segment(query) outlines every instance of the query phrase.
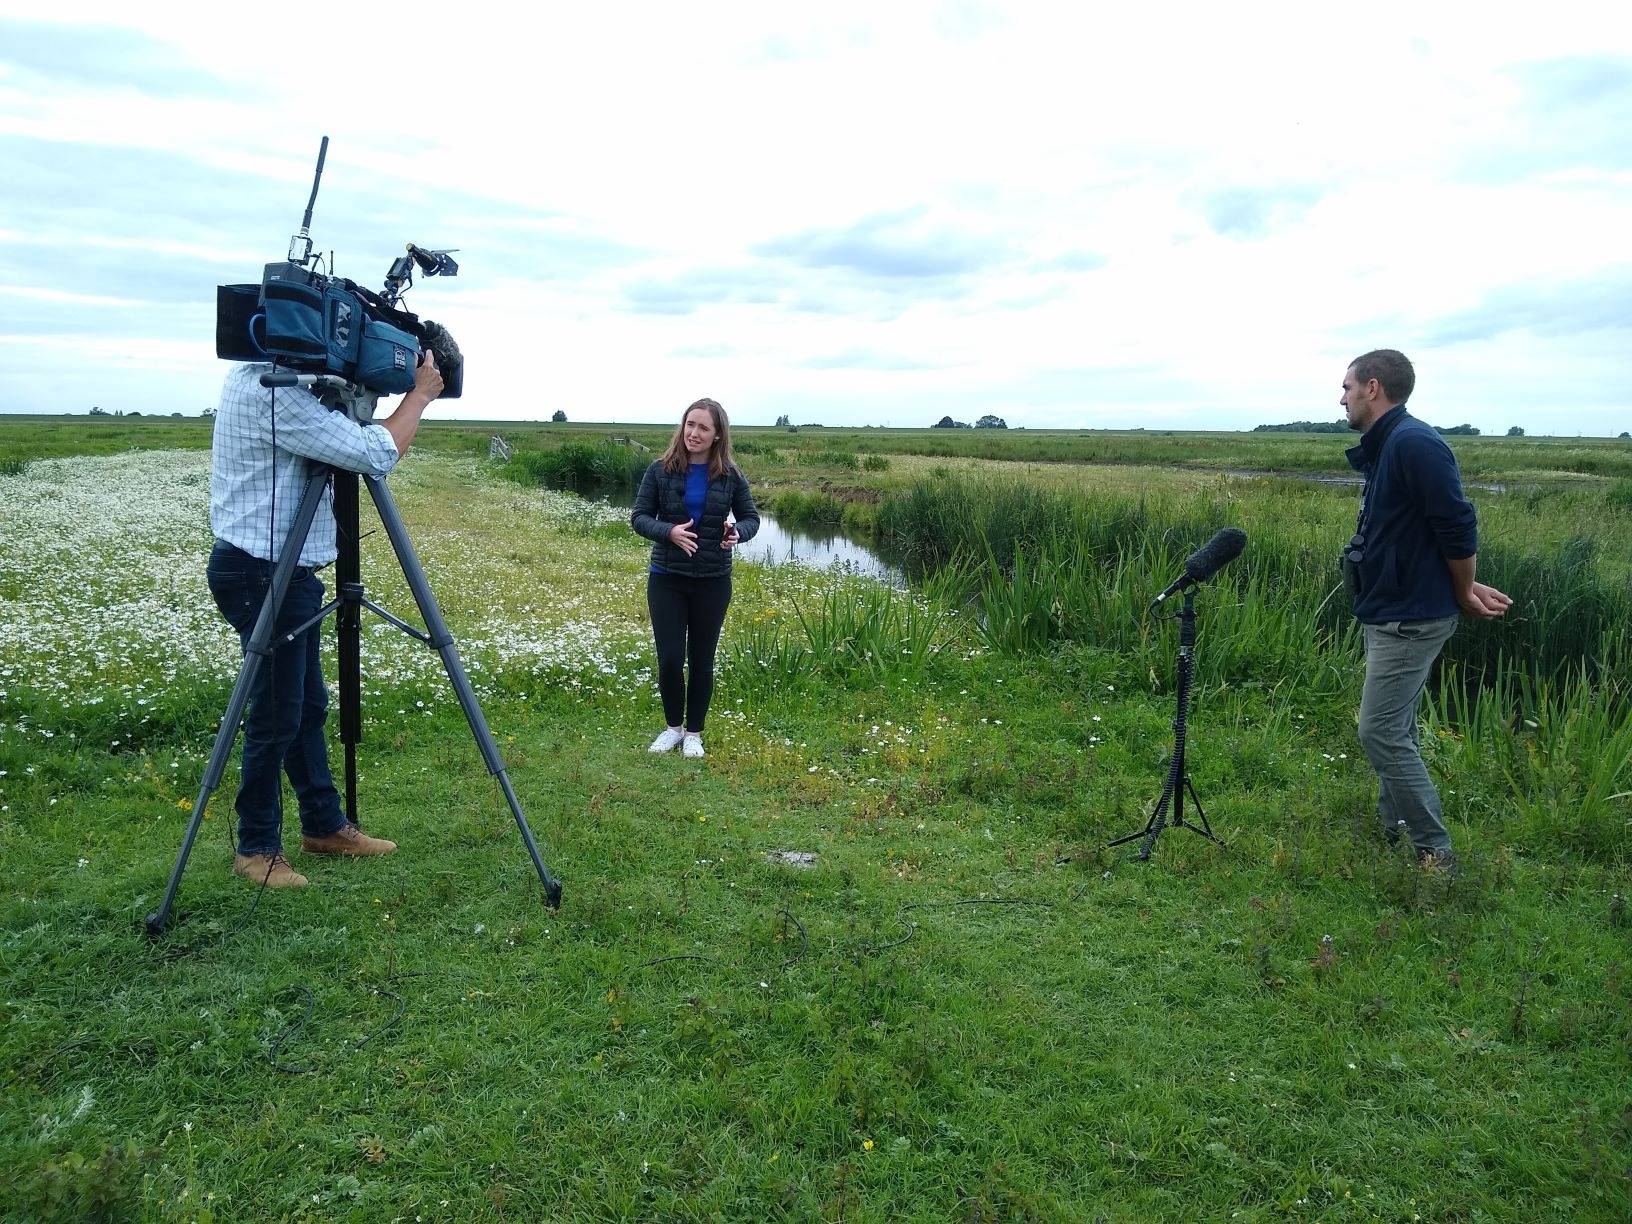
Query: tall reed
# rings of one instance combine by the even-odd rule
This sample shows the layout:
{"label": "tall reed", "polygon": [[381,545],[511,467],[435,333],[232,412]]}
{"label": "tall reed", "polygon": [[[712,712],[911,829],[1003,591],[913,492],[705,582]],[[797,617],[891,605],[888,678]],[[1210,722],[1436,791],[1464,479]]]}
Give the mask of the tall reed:
{"label": "tall reed", "polygon": [[[1233,591],[1239,604],[1233,649],[1243,662],[1263,665],[1354,640],[1353,614],[1339,586],[1336,552],[1352,528],[1353,493],[1288,481],[1220,484],[1158,504],[1147,497],[1102,493],[1072,494],[1009,482],[969,479],[942,473],[882,503],[878,516],[880,539],[893,551],[928,566],[951,566],[984,591],[983,628],[995,649],[1041,649],[1060,639],[1090,640],[1105,633],[1106,580],[1129,584],[1124,613],[1183,569],[1184,557],[1221,526],[1244,526],[1250,539],[1244,555],[1213,580],[1218,591]],[[1445,650],[1462,683],[1483,684],[1501,657],[1523,658],[1534,675],[1557,680],[1583,662],[1595,682],[1632,669],[1632,593],[1598,570],[1593,541],[1582,536],[1554,553],[1517,553],[1499,542],[1481,551],[1480,576],[1515,596],[1515,607],[1502,621],[1464,625]]]}
{"label": "tall reed", "polygon": [[776,493],[773,505],[778,520],[788,524],[816,524],[828,526],[837,525],[844,520],[846,507],[844,502],[828,493],[798,489],[785,489]]}
{"label": "tall reed", "polygon": [[875,583],[849,583],[830,589],[809,604],[793,600],[790,615],[774,608],[731,628],[724,650],[725,665],[735,685],[749,692],[768,693],[816,680],[847,687],[912,682],[921,678],[960,633],[959,623],[944,603]]}
{"label": "tall reed", "polygon": [[521,484],[573,490],[614,487],[635,488],[653,457],[620,443],[604,440],[596,443],[569,441],[552,450],[517,450],[509,462],[499,469],[502,475]]}
{"label": "tall reed", "polygon": [[1429,726],[1443,733],[1441,751],[1459,770],[1482,770],[1504,779],[1513,807],[1512,823],[1534,851],[1558,845],[1595,861],[1625,865],[1632,836],[1632,700],[1632,685],[1622,677],[1595,683],[1584,663],[1557,679],[1537,675],[1503,655],[1480,685],[1460,683],[1455,663],[1447,668],[1446,682],[1428,697]]}

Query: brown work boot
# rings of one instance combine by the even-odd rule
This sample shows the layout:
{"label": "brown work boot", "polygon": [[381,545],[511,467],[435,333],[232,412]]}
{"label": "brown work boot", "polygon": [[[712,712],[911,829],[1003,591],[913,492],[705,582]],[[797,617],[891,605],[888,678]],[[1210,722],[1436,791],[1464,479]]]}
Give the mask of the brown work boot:
{"label": "brown work boot", "polygon": [[303,835],[301,843],[302,851],[308,853],[356,857],[377,856],[391,853],[397,848],[395,842],[371,837],[365,834],[355,825],[348,823],[332,834],[319,837]]}
{"label": "brown work boot", "polygon": [[233,873],[270,888],[297,887],[305,886],[308,882],[306,877],[294,871],[282,852],[265,854],[234,854]]}

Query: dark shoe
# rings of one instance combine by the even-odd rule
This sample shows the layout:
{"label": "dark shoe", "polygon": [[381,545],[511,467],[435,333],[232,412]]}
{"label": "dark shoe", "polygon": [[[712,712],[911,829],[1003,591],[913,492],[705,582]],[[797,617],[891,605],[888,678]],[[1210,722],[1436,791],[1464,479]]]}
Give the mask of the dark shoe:
{"label": "dark shoe", "polygon": [[1428,873],[1454,878],[1459,874],[1459,862],[1453,850],[1435,854],[1432,850],[1419,849],[1417,853],[1417,861],[1419,868]]}
{"label": "dark shoe", "polygon": [[308,883],[307,878],[294,871],[284,855],[279,853],[249,855],[235,854],[233,868],[233,873],[270,888],[301,887]]}
{"label": "dark shoe", "polygon": [[398,848],[394,842],[365,835],[356,825],[348,823],[332,834],[320,837],[302,836],[301,846],[303,853],[355,857],[379,856],[393,852]]}

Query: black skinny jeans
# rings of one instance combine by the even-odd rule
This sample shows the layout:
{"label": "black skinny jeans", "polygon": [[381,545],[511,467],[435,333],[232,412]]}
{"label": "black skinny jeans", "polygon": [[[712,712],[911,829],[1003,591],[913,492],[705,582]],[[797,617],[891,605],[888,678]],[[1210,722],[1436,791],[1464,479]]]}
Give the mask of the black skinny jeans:
{"label": "black skinny jeans", "polygon": [[648,574],[648,604],[658,660],[658,683],[667,726],[681,726],[692,733],[702,733],[713,690],[715,657],[732,591],[731,577],[697,578],[667,573]]}

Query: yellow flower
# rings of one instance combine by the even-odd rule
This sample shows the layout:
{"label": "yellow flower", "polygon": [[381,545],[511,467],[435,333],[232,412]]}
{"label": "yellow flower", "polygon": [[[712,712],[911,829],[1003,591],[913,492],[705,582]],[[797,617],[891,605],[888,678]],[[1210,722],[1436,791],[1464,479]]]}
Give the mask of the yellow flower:
{"label": "yellow flower", "polygon": [[873,1142],[870,1138],[864,1140],[862,1144],[864,1150],[872,1150],[874,1146]]}

